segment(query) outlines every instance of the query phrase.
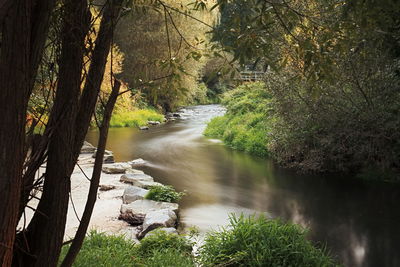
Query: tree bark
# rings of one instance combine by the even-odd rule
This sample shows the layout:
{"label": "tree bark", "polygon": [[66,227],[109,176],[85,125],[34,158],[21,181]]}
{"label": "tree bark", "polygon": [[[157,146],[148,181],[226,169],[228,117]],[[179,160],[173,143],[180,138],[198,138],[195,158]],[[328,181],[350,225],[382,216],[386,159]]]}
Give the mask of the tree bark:
{"label": "tree bark", "polygon": [[73,263],[80,250],[84,240],[90,220],[94,207],[97,197],[97,193],[99,185],[100,180],[103,161],[104,153],[106,145],[108,135],[108,131],[112,113],[118,96],[121,83],[115,79],[113,88],[110,96],[107,102],[104,113],[102,124],[100,127],[100,134],[97,149],[96,157],[93,171],[91,179],[89,192],[84,212],[81,219],[77,232],[73,241],[60,267],[70,267]]}
{"label": "tree bark", "polygon": [[16,226],[18,222],[18,212],[20,193],[22,181],[22,169],[24,157],[24,137],[26,112],[30,89],[29,87],[30,49],[31,45],[30,40],[30,35],[31,29],[30,20],[32,9],[32,1],[26,0],[14,0],[10,5],[10,1],[1,1],[2,14],[0,14],[1,30],[0,75],[0,85],[1,87],[0,98],[0,191],[2,195],[0,203],[0,266],[10,266],[12,261],[14,239]]}
{"label": "tree bark", "polygon": [[76,132],[75,143],[76,141],[75,153],[79,153],[80,149],[82,146],[91,120],[93,115],[103,79],[108,53],[109,55],[114,30],[117,23],[117,20],[120,13],[123,0],[110,0],[106,2],[97,38],[96,38],[94,51],[92,55],[90,66],[80,100],[78,114],[76,122],[77,131]]}
{"label": "tree bark", "polygon": [[70,177],[75,165],[78,156],[74,154],[75,136],[75,123],[78,107],[83,61],[84,42],[90,23],[90,14],[85,0],[67,0],[65,4],[64,20],[61,55],[59,65],[59,80],[54,104],[50,116],[48,127],[53,127],[54,131],[49,144],[47,165],[43,193],[36,211],[28,227],[26,234],[28,245],[26,249],[33,257],[26,256],[22,261],[24,266],[56,266],[61,249],[65,228],[70,188]]}

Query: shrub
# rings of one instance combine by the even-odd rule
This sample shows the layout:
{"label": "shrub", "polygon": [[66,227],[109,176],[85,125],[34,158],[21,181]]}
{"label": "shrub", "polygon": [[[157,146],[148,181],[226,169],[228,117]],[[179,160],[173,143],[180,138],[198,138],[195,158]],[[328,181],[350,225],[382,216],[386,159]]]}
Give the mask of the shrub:
{"label": "shrub", "polygon": [[150,200],[166,202],[176,203],[186,194],[182,192],[176,192],[176,190],[171,186],[159,185],[161,186],[152,186],[149,191],[145,196],[145,199],[149,199]]}
{"label": "shrub", "polygon": [[313,246],[311,242],[306,239],[306,231],[302,228],[293,224],[285,224],[278,220],[267,220],[264,216],[254,217],[256,216],[244,217],[242,214],[240,217],[230,216],[230,224],[228,228],[224,228],[220,231],[207,234],[204,245],[200,248],[199,261],[204,266],[263,266],[267,267],[284,266],[295,266],[299,267],[306,266],[336,266],[336,264],[327,254],[324,250]]}

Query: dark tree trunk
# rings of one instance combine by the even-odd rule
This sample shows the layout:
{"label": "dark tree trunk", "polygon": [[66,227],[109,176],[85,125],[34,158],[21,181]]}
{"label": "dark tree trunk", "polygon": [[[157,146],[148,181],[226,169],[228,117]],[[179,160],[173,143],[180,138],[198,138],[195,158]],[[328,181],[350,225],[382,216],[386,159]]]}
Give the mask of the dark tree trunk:
{"label": "dark tree trunk", "polygon": [[79,153],[80,149],[83,145],[84,139],[87,133],[88,127],[92,118],[98,96],[100,91],[108,55],[109,54],[112,41],[113,34],[121,8],[122,0],[110,0],[106,2],[97,38],[95,42],[95,48],[92,54],[91,62],[89,70],[80,100],[78,114],[76,122],[76,128],[77,126],[75,141],[76,142],[75,153]]}
{"label": "dark tree trunk", "polygon": [[33,257],[27,256],[21,263],[25,266],[56,266],[61,249],[65,228],[70,187],[70,177],[78,157],[74,154],[75,134],[75,122],[78,109],[78,102],[80,90],[83,61],[84,42],[90,23],[90,14],[85,0],[70,0],[65,2],[65,7],[61,57],[59,64],[59,80],[54,104],[50,116],[48,127],[55,129],[49,144],[47,165],[43,193],[36,211],[28,227],[26,234],[28,245],[26,249]]}
{"label": "dark tree trunk", "polygon": [[[118,15],[121,9],[121,0],[108,1],[105,6],[98,35],[95,44],[95,49],[92,55],[91,63],[83,92],[80,101],[80,105],[76,122],[75,151],[78,154],[85,138],[90,121],[95,109],[97,99],[103,79],[107,57],[109,53],[112,42],[112,37]],[[116,80],[105,109],[103,120],[100,130],[100,134],[93,173],[92,176],[88,198],[82,218],[74,240],[61,266],[71,266],[77,255],[82,245],[96,200],[104,153],[108,132],[109,122],[111,118],[111,114],[117,98],[120,86],[120,82]]]}
{"label": "dark tree trunk", "polygon": [[0,266],[10,266],[12,261],[14,239],[18,216],[20,192],[22,181],[22,169],[24,157],[24,151],[25,123],[27,104],[30,90],[29,86],[30,50],[31,45],[29,35],[31,31],[30,19],[32,10],[32,1],[26,0],[14,0],[11,5],[9,1],[1,1],[7,7],[4,14],[0,14],[1,40],[0,63],[0,84],[1,88],[0,95],[0,188],[1,195],[0,208]]}
{"label": "dark tree trunk", "polygon": [[113,88],[110,96],[105,108],[102,124],[100,127],[100,134],[97,149],[96,157],[93,171],[91,179],[89,192],[84,212],[81,219],[77,232],[69,250],[60,267],[70,267],[73,263],[80,250],[84,240],[90,220],[97,197],[97,193],[100,180],[103,160],[103,158],[107,140],[109,124],[110,122],[113,109],[118,96],[121,83],[115,79]]}

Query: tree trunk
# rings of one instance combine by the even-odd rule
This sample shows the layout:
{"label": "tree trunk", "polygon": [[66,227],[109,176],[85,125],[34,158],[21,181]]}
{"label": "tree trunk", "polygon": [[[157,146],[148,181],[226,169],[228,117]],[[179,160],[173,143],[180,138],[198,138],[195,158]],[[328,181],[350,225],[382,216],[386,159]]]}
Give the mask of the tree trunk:
{"label": "tree trunk", "polygon": [[10,266],[12,261],[14,239],[16,226],[18,222],[18,213],[20,193],[22,181],[22,169],[24,157],[24,149],[25,123],[27,103],[29,97],[30,39],[31,26],[30,23],[32,1],[26,0],[14,0],[11,5],[8,1],[2,1],[2,4],[7,5],[5,13],[0,15],[1,29],[0,74],[0,85],[1,87],[0,98],[0,191],[2,195],[0,203],[0,266]]}
{"label": "tree trunk", "polygon": [[70,248],[61,265],[61,267],[70,267],[73,263],[80,250],[84,240],[90,220],[97,197],[97,193],[100,180],[103,160],[107,139],[109,125],[113,109],[118,96],[121,83],[115,79],[113,88],[110,96],[105,108],[102,124],[100,128],[100,134],[97,149],[95,162],[90,184],[90,187],[85,209],[80,222],[79,227]]}
{"label": "tree trunk", "polygon": [[43,193],[36,211],[27,229],[26,236],[28,244],[27,249],[29,254],[34,255],[34,258],[27,255],[22,261],[23,266],[56,266],[61,249],[65,228],[70,188],[70,177],[75,165],[78,156],[74,154],[75,134],[75,122],[78,109],[78,102],[80,90],[83,61],[84,42],[90,23],[90,14],[85,0],[70,0],[65,2],[65,11],[62,42],[62,48],[59,66],[59,80],[54,104],[51,112],[48,126],[54,130],[48,149],[48,158]]}

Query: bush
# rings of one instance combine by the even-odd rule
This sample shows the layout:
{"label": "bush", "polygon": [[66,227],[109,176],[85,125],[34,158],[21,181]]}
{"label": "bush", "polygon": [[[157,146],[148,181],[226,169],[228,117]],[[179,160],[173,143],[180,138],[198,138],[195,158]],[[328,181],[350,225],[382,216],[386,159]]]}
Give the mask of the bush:
{"label": "bush", "polygon": [[217,232],[209,233],[206,237],[204,245],[200,248],[199,261],[204,266],[262,266],[266,267],[285,266],[309,267],[314,266],[337,266],[335,262],[330,258],[324,250],[314,247],[311,242],[306,239],[306,231],[297,225],[291,224],[285,224],[278,220],[267,220],[264,216],[254,217],[256,216],[244,217],[243,215],[238,218],[231,215],[229,227]]}
{"label": "bush", "polygon": [[110,123],[110,127],[138,127],[147,125],[148,121],[156,121],[163,122],[164,116],[156,111],[152,109],[140,109],[133,111],[118,111],[113,114]]}
{"label": "bush", "polygon": [[176,190],[171,186],[159,185],[161,186],[152,186],[149,191],[145,196],[145,199],[149,199],[150,200],[166,202],[176,203],[186,194],[182,192],[176,192]]}

